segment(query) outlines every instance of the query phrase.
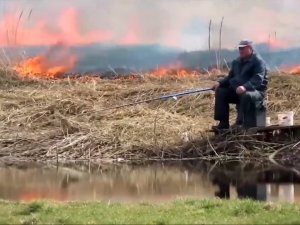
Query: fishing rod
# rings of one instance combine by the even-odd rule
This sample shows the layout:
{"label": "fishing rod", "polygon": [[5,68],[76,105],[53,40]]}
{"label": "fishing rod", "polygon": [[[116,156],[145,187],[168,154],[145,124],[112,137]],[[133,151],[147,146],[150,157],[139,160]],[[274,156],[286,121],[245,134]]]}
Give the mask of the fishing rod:
{"label": "fishing rod", "polygon": [[166,100],[172,98],[176,100],[180,97],[194,94],[207,92],[213,90],[212,88],[202,88],[204,89],[200,89],[188,91],[172,94],[161,96],[154,98],[138,101],[130,103],[117,106],[108,108],[101,110],[102,111],[110,110],[115,109],[123,108],[124,107],[131,106],[139,104],[146,103],[153,101],[162,100]]}

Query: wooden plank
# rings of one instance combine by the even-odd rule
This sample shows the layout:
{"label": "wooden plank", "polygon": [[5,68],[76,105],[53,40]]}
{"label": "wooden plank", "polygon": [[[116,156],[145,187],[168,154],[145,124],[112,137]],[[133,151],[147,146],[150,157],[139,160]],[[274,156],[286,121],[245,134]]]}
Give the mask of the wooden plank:
{"label": "wooden plank", "polygon": [[[261,127],[256,127],[250,128],[247,130],[245,130],[247,134],[255,134],[259,132],[265,132],[279,130],[291,130],[296,131],[296,130],[300,132],[300,125],[287,126],[271,125],[273,126]],[[234,130],[230,129],[222,132],[230,134],[236,133],[240,133],[236,131],[238,130],[233,129]],[[209,130],[209,132],[214,132],[216,135],[216,131],[212,130]]]}
{"label": "wooden plank", "polygon": [[279,130],[295,130],[293,131],[298,130],[300,130],[300,125],[286,126],[272,125],[274,126],[262,127],[256,127],[248,129],[247,133],[252,134],[259,132],[265,132]]}

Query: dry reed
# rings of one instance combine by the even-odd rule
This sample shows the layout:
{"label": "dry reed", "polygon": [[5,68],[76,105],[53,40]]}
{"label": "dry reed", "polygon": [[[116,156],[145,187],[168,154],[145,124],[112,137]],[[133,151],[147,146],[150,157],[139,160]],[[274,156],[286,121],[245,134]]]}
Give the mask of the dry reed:
{"label": "dry reed", "polygon": [[[210,86],[215,78],[204,76],[197,79],[152,79],[146,78],[123,80],[103,80],[95,78],[84,78],[41,81],[20,80],[15,77],[2,73],[0,79],[0,125],[0,157],[41,161],[52,160],[102,160],[106,161],[115,160],[119,161],[128,160],[144,160],[149,159],[156,160],[200,157],[207,158],[203,153],[207,150],[207,145],[201,149],[201,144],[193,149],[187,147],[203,137],[207,140],[207,131],[213,123],[213,111],[214,97],[213,93],[207,93],[185,97],[178,100],[159,101],[115,110],[103,111],[105,108],[170,93],[201,88]],[[272,76],[268,96],[269,113],[274,121],[276,112],[293,109],[296,114],[295,122],[299,121],[300,98],[298,94],[300,90],[300,77],[284,76]],[[217,152],[218,140],[209,139],[211,143],[211,148],[216,149],[215,156],[222,158],[224,152]],[[265,154],[276,151],[276,147]],[[236,116],[233,112],[231,120]]]}

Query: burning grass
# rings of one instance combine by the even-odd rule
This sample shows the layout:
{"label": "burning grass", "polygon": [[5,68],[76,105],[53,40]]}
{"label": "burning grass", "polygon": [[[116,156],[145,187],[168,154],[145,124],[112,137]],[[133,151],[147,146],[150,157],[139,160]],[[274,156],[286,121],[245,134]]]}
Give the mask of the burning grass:
{"label": "burning grass", "polygon": [[[15,159],[38,160],[123,160],[164,159],[202,156],[195,151],[191,151],[190,155],[186,154],[188,145],[201,137],[207,137],[207,131],[213,123],[213,93],[207,93],[185,97],[178,100],[159,101],[115,110],[104,111],[109,107],[170,93],[210,86],[215,78],[205,76],[195,79],[176,79],[164,78],[160,79],[146,78],[123,80],[103,80],[95,78],[85,78],[41,81],[19,80],[2,74],[0,82],[1,87],[0,94],[1,107],[0,112],[0,148],[0,156]],[[276,112],[294,109],[296,116],[295,121],[299,120],[299,104],[300,78],[295,76],[272,76],[269,92],[269,110],[274,122]]]}

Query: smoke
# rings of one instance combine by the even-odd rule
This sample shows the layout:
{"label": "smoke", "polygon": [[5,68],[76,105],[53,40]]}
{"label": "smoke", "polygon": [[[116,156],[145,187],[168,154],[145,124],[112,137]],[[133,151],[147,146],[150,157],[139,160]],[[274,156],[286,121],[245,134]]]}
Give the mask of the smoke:
{"label": "smoke", "polygon": [[241,38],[250,38],[257,42],[272,42],[273,47],[294,47],[299,46],[300,26],[298,22],[298,10],[300,6],[300,1],[296,0],[238,0],[126,0],[43,0],[12,0],[8,1],[0,0],[0,45],[53,45],[58,42],[63,42],[70,45],[81,45],[93,43],[124,44],[128,45],[141,44],[158,44],[180,48],[187,50],[207,49],[208,25],[210,19],[212,19],[212,46],[217,48],[218,44],[219,28],[222,16],[224,16],[223,37],[223,47],[233,48]]}

